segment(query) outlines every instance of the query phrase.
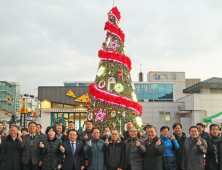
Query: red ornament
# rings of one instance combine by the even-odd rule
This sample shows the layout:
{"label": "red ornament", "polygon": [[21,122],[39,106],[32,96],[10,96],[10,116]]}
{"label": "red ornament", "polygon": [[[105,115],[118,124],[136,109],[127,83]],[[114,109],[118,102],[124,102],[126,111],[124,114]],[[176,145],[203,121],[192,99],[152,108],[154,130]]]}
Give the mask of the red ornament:
{"label": "red ornament", "polygon": [[97,129],[98,128],[101,126],[97,125]]}
{"label": "red ornament", "polygon": [[120,64],[119,67],[121,67]]}
{"label": "red ornament", "polygon": [[110,119],[112,119],[112,116],[110,116]]}
{"label": "red ornament", "polygon": [[94,112],[97,112],[97,109],[95,109]]}
{"label": "red ornament", "polygon": [[108,114],[106,114],[106,117],[108,117]]}
{"label": "red ornament", "polygon": [[127,113],[130,114],[130,112]]}
{"label": "red ornament", "polygon": [[102,137],[102,135],[99,136]]}
{"label": "red ornament", "polygon": [[116,78],[116,82],[118,79],[119,78]]}
{"label": "red ornament", "polygon": [[135,112],[133,112],[133,115],[135,115]]}
{"label": "red ornament", "polygon": [[118,79],[119,78],[123,79],[123,73],[119,73],[118,75]]}
{"label": "red ornament", "polygon": [[109,65],[107,64],[106,64],[107,66]]}
{"label": "red ornament", "polygon": [[127,95],[130,96],[130,94]]}
{"label": "red ornament", "polygon": [[87,110],[91,109],[90,108],[90,101],[88,101],[87,104]]}
{"label": "red ornament", "polygon": [[126,83],[128,83],[127,80]]}

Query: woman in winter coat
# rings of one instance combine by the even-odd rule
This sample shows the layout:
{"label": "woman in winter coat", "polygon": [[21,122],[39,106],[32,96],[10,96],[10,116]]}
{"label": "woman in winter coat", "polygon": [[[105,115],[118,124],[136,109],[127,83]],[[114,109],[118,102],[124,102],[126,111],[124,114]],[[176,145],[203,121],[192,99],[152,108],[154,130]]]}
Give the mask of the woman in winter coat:
{"label": "woman in winter coat", "polygon": [[48,139],[44,140],[44,152],[42,164],[42,170],[57,170],[62,168],[62,153],[59,148],[62,144],[61,140],[56,137],[57,133],[57,132],[56,128],[51,126],[52,127],[48,127],[46,131],[47,138]]}
{"label": "woman in winter coat", "polygon": [[167,126],[162,126],[160,130],[161,136],[160,134],[160,139],[164,142],[165,148],[165,152],[163,156],[163,170],[176,170],[177,167],[176,162],[176,158],[174,152],[174,151],[179,149],[179,145],[173,134],[169,136],[169,127]]}

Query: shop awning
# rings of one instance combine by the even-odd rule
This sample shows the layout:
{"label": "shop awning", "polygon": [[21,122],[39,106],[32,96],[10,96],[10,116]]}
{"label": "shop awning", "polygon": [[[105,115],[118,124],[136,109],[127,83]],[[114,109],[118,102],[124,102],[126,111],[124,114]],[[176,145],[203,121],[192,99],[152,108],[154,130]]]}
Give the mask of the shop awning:
{"label": "shop awning", "polygon": [[214,115],[206,118],[205,117],[204,122],[209,123],[222,123],[222,112],[219,113]]}

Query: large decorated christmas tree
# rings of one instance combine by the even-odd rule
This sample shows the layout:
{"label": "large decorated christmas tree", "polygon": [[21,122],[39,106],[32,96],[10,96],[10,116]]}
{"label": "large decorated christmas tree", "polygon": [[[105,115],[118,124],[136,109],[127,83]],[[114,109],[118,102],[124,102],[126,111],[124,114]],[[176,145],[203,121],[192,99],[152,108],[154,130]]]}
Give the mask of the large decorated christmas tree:
{"label": "large decorated christmas tree", "polygon": [[106,37],[101,49],[98,53],[100,60],[96,77],[95,81],[90,87],[90,92],[91,96],[92,96],[88,102],[88,120],[93,120],[96,128],[97,126],[103,132],[104,127],[117,128],[120,132],[120,133],[124,132],[125,124],[129,121],[133,121],[134,126],[141,130],[141,121],[142,109],[141,105],[137,102],[137,98],[134,89],[134,85],[131,79],[130,70],[131,72],[131,62],[130,58],[126,56],[125,50],[124,46],[125,36],[123,32],[120,28],[120,13],[117,8],[118,7],[113,7],[108,14],[108,20],[105,24],[104,30],[108,31],[107,32]]}

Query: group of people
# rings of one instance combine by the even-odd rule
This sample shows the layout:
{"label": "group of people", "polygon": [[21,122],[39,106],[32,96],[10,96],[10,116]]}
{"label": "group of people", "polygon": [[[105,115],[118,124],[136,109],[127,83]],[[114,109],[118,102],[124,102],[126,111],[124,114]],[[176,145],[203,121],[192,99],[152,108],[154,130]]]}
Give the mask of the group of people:
{"label": "group of people", "polygon": [[61,123],[57,123],[56,126],[48,126],[44,134],[41,132],[42,126],[34,122],[30,122],[27,129],[23,128],[20,133],[18,127],[14,124],[10,125],[8,134],[3,132],[3,125],[0,121],[0,149],[0,170],[55,170],[59,169],[66,170],[81,170],[85,169],[92,170],[183,170],[222,170],[222,139],[220,135],[219,126],[216,124],[211,124],[209,128],[209,133],[204,132],[204,127],[202,123],[189,127],[189,138],[182,131],[182,124],[176,123],[172,126],[174,133],[172,134],[168,133],[170,129],[167,125],[160,128],[160,137],[157,136],[157,131],[154,126],[147,124],[143,129],[147,132],[141,136],[138,131],[134,126],[132,122],[127,122],[127,131],[121,134],[116,128],[111,130],[108,126],[104,130],[104,136],[100,136],[100,130],[93,127],[93,122],[89,120],[86,123],[86,130],[79,134],[75,129],[75,125],[73,121],[68,122],[68,130],[64,131]]}

